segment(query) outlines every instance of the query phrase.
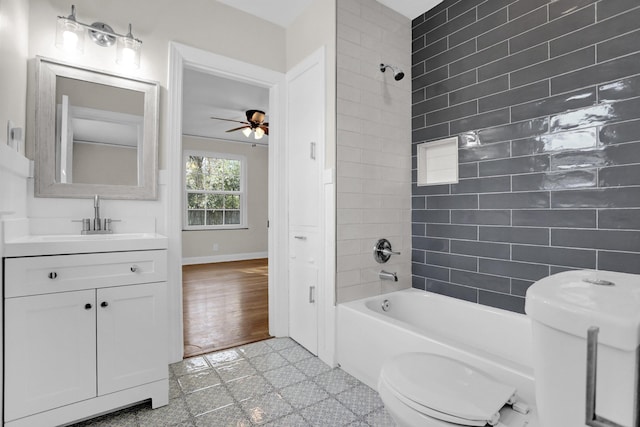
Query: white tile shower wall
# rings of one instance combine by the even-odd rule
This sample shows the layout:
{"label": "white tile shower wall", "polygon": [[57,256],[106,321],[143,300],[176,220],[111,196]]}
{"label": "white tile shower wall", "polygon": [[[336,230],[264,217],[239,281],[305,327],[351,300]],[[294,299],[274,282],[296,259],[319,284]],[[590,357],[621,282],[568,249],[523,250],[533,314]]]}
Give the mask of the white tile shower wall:
{"label": "white tile shower wall", "polygon": [[[410,75],[411,53],[411,24],[408,19],[373,0],[338,0],[337,21],[337,285],[337,302],[344,302],[411,286],[411,117],[411,79]],[[401,255],[392,257],[387,264],[378,264],[373,258],[373,247],[378,238],[387,238]],[[394,80],[392,71],[382,73],[379,68],[380,63],[388,63],[400,67],[409,76],[400,81]],[[377,274],[383,269],[398,273],[399,282],[381,281]]]}

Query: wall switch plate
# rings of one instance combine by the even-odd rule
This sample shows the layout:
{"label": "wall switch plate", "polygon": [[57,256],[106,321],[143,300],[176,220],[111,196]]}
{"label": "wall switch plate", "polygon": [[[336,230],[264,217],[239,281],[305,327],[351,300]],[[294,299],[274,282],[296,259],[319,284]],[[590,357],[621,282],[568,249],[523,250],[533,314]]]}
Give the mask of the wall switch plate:
{"label": "wall switch plate", "polygon": [[11,120],[7,120],[7,138],[6,140],[8,145],[15,150],[20,151],[21,147],[23,129],[15,126]]}

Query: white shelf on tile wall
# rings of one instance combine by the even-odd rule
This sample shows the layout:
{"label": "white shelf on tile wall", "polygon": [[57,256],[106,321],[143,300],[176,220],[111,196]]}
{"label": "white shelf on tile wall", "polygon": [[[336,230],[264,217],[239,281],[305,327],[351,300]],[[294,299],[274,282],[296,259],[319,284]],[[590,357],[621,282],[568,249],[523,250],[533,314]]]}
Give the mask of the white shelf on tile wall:
{"label": "white shelf on tile wall", "polygon": [[417,185],[422,186],[454,183],[458,183],[458,137],[454,137],[420,144],[417,147]]}

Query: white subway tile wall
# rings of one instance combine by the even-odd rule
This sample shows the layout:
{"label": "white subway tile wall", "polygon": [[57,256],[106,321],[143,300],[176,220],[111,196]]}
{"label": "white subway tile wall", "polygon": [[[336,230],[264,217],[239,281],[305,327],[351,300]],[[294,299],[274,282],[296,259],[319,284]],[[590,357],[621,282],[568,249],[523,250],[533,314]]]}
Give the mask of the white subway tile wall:
{"label": "white subway tile wall", "polygon": [[[409,71],[411,66],[411,24],[410,20],[373,0],[338,0],[337,55],[337,261],[337,301],[343,302],[411,286],[411,150],[411,80]],[[373,260],[373,246],[379,238],[387,238],[401,255],[392,257],[388,264],[380,265]],[[400,81],[394,80],[393,71],[380,72],[380,63],[387,63],[403,69],[407,77]],[[382,268],[398,273],[399,282],[381,282],[377,274]]]}

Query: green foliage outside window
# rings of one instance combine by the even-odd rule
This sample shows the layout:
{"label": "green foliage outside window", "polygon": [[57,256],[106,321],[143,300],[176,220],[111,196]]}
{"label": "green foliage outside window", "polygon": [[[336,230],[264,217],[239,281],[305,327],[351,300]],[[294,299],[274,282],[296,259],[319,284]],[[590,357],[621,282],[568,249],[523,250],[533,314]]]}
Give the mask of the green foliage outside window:
{"label": "green foliage outside window", "polygon": [[241,221],[241,169],[242,165],[240,160],[191,155],[186,157],[185,174],[187,213],[187,226],[239,225]]}

